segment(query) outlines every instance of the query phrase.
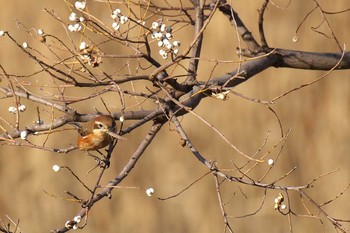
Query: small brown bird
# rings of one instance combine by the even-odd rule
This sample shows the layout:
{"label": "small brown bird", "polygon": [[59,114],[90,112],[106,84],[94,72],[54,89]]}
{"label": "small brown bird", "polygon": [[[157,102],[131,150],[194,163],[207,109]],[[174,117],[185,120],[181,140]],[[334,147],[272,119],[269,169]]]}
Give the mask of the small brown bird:
{"label": "small brown bird", "polygon": [[77,141],[77,145],[80,150],[84,151],[88,151],[97,150],[104,147],[108,146],[112,142],[113,138],[125,140],[125,139],[114,132],[116,129],[116,124],[112,116],[106,115],[100,115],[93,120],[86,123],[82,125],[78,130],[79,135]]}

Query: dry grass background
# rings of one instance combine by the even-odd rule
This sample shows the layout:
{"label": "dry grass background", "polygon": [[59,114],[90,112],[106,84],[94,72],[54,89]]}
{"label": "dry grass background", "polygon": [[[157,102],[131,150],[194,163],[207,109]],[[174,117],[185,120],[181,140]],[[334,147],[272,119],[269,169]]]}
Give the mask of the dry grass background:
{"label": "dry grass background", "polygon": [[[164,197],[177,193],[207,171],[192,155],[188,150],[179,147],[177,133],[169,130],[173,126],[164,126],[160,134],[146,152],[132,172],[122,184],[123,186],[154,187],[157,193],[150,199],[142,190],[128,189],[115,189],[112,200],[103,200],[91,210],[88,226],[82,232],[184,232],[223,232],[223,222],[215,191],[214,179],[209,175],[181,195],[168,201],[159,201],[157,197]],[[340,170],[317,182],[315,187],[307,192],[317,200],[322,202],[334,197],[350,182],[350,103],[350,71],[336,71],[323,81],[291,94],[277,102],[273,107],[278,114],[285,129],[292,128],[280,160],[270,175],[271,180],[285,173],[295,166],[300,166],[295,173],[281,183],[297,185],[305,184],[315,177],[336,169]],[[96,173],[86,174],[95,162],[78,151],[63,155],[25,148],[1,146],[0,151],[0,218],[6,221],[5,214],[15,220],[19,219],[22,232],[44,232],[60,227],[80,209],[79,205],[53,198],[45,194],[43,189],[58,196],[64,196],[63,191],[68,190],[78,195],[84,195],[85,191],[68,172],[53,173],[52,164],[68,165],[89,184],[93,184]],[[195,111],[213,124],[237,146],[247,153],[254,153],[261,145],[268,131],[271,131],[268,146],[275,144],[279,136],[278,121],[266,107],[232,95],[226,102],[206,98]],[[293,44],[292,39],[299,22],[313,6],[312,0],[302,2],[294,0],[286,10],[269,7],[265,20],[267,40],[270,46],[304,51],[337,51],[337,46],[331,40],[311,31],[310,27],[318,24],[320,17],[315,15],[301,29],[298,42]],[[9,31],[20,41],[32,40],[24,33],[17,30],[14,19],[18,19],[29,27],[41,28],[60,37],[65,37],[62,27],[41,9],[54,9],[62,18],[70,15],[64,1],[10,1],[0,0],[0,29]],[[300,85],[317,79],[323,72],[271,68],[234,89],[249,96],[268,100]],[[193,142],[208,159],[216,159],[220,168],[232,168],[231,160],[239,161],[238,155],[231,149],[209,128],[190,114],[182,118],[183,124]],[[233,60],[235,56],[236,40],[235,32],[223,16],[217,14],[206,32],[202,57]],[[269,191],[263,210],[254,216],[241,219],[229,218],[236,232],[288,232],[288,221],[286,217],[273,210],[273,200],[279,192]],[[223,201],[229,201],[226,208],[230,216],[238,216],[253,212],[259,207],[263,194],[262,190],[236,184],[227,184],[223,185]],[[36,70],[36,66],[6,39],[0,38],[0,63],[10,73],[24,74]],[[146,133],[149,124],[127,137],[128,141],[120,143],[113,155],[112,163],[105,178],[105,182],[120,171]],[[256,37],[258,12],[262,1],[248,0],[233,2],[235,9]],[[333,28],[340,41],[350,46],[350,12],[339,15],[330,16]],[[349,191],[325,209],[334,217],[349,218]],[[307,218],[293,218],[294,232],[321,232],[322,226],[318,220]],[[64,147],[75,141],[76,133],[69,131],[49,140],[50,145]],[[323,1],[319,3],[330,12],[350,8],[349,0]],[[103,20],[109,19],[109,13],[104,11],[105,5],[88,0],[88,4],[93,4],[93,12]],[[200,67],[199,76],[201,80],[206,80],[214,64],[203,62]],[[1,100],[1,117],[11,120],[13,116],[6,111],[12,100]],[[93,112],[92,106],[101,106],[99,100],[92,100],[90,105],[76,106],[80,111]],[[23,115],[23,126],[35,118],[35,109],[29,109]],[[233,69],[231,64],[218,66],[213,76],[220,75]],[[295,210],[302,210],[298,197],[291,195]],[[190,40],[189,33],[175,35],[185,43]],[[256,170],[255,177],[264,172],[265,165]],[[331,232],[332,226],[326,222],[324,231]],[[107,68],[114,63],[110,61],[103,64]],[[283,5],[286,1],[276,1]],[[241,194],[240,189],[248,196]]]}

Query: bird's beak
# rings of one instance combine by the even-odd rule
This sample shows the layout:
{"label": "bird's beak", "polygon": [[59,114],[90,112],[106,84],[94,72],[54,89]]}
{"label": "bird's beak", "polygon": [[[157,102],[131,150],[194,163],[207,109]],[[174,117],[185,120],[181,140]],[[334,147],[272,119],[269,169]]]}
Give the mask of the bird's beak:
{"label": "bird's beak", "polygon": [[124,140],[125,140],[127,139],[113,132],[109,131],[106,133],[113,137],[117,139]]}

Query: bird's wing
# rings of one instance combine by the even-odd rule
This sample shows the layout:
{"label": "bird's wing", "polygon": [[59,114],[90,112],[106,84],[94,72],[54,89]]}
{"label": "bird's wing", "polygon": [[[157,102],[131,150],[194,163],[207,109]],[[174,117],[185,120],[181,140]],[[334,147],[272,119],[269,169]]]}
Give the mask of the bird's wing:
{"label": "bird's wing", "polygon": [[70,122],[67,124],[70,124],[74,126],[76,129],[77,127],[78,132],[80,136],[85,136],[89,134],[90,133],[92,133],[90,129],[89,131],[89,127],[86,124],[82,125],[76,122]]}

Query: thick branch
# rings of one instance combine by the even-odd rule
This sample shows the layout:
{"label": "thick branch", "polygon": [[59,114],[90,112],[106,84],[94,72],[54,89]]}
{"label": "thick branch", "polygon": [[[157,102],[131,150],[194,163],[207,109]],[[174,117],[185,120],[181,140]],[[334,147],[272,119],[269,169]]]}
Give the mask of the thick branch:
{"label": "thick branch", "polygon": [[[191,91],[182,96],[179,100],[185,106],[193,109],[198,105],[203,98],[211,95],[212,88],[232,88],[246,81],[268,68],[273,67],[280,67],[300,69],[319,70],[344,69],[350,69],[350,52],[345,53],[342,59],[343,54],[339,53],[320,53],[296,51],[279,49],[275,49],[268,55],[260,56],[260,58],[256,58],[247,62],[230,72],[219,77],[213,78],[206,83],[206,85],[198,85],[193,87]],[[182,115],[186,113],[185,109],[180,110],[176,115]],[[176,112],[179,109],[175,109]]]}
{"label": "thick branch", "polygon": [[[239,34],[246,44],[250,51],[258,51],[260,48],[260,46],[255,39],[252,34],[245,25],[238,15],[226,1],[227,0],[219,0],[220,2],[218,9],[228,18],[232,25],[237,25],[237,29]],[[211,2],[215,2],[217,1],[213,1]]]}
{"label": "thick branch", "polygon": [[275,66],[278,67],[283,67],[299,69],[318,70],[329,70],[333,68],[340,60],[339,64],[335,69],[350,69],[350,52],[345,52],[342,60],[340,61],[342,53],[323,53],[313,52],[297,51],[281,49],[276,49],[275,52],[276,54],[280,54],[280,58],[278,62]]}
{"label": "thick branch", "polygon": [[[38,132],[53,130],[61,127],[65,125],[70,122],[85,122],[89,121],[93,119],[100,114],[88,114],[80,115],[79,113],[75,113],[73,116],[69,115],[65,115],[64,117],[58,118],[46,124],[28,126],[24,129],[30,134],[35,134]],[[161,109],[149,110],[131,111],[127,111],[122,113],[121,112],[111,113],[115,119],[119,119],[122,115],[126,120],[132,120],[141,119],[141,121],[129,127],[122,133],[128,133],[137,127],[155,118],[164,112]],[[19,138],[21,133],[21,130],[16,130],[10,133],[6,132],[5,134],[0,134],[0,141],[3,140]]]}
{"label": "thick branch", "polygon": [[248,62],[243,64],[238,68],[234,69],[233,71],[229,73],[216,78],[211,79],[208,83],[208,85],[214,85],[222,87],[233,87],[238,85],[248,80],[252,77],[270,67],[275,65],[278,61],[279,57],[278,56],[274,54],[270,54],[270,55],[259,58]]}
{"label": "thick branch", "polygon": [[5,97],[11,97],[14,95],[16,95],[18,97],[25,98],[44,105],[49,106],[65,113],[72,115],[74,114],[74,110],[71,108],[65,105],[61,105],[44,99],[43,97],[34,95],[30,93],[23,91],[12,91],[11,89],[3,87],[0,87],[0,92],[4,93]]}
{"label": "thick branch", "polygon": [[[203,26],[204,17],[203,10],[204,12],[203,4],[204,6],[203,1],[198,1],[198,5],[196,7],[196,12],[195,29],[195,33],[194,37],[195,37],[199,36],[198,40],[195,43],[192,49],[192,56],[190,57],[200,57],[202,44],[203,40],[203,33],[200,33],[201,30]],[[186,80],[186,82],[190,82],[195,80],[197,72],[199,61],[198,59],[192,59],[190,62],[188,70],[189,75]]]}

